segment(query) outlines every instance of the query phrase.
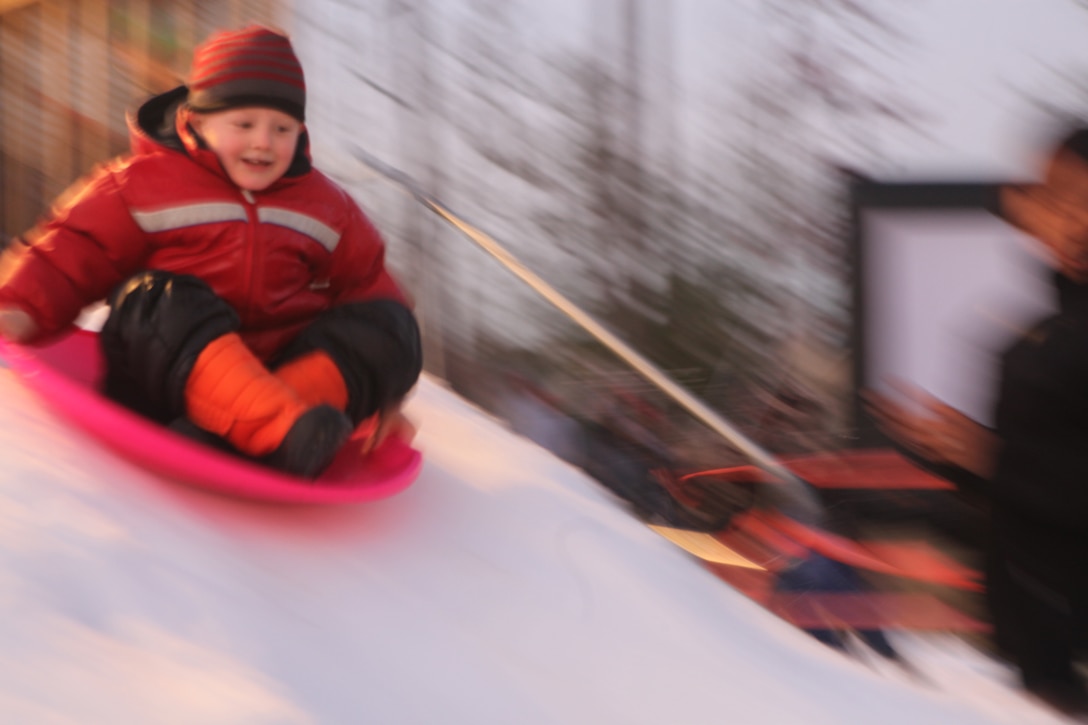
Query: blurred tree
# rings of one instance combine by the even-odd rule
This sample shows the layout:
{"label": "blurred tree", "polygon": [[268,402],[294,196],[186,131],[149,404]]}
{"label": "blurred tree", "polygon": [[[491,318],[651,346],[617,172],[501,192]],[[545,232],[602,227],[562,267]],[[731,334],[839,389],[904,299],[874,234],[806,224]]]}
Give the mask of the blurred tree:
{"label": "blurred tree", "polygon": [[[441,113],[428,114],[448,134],[443,156],[452,169],[444,197],[577,303],[589,308],[641,352],[668,369],[699,371],[688,379],[708,386],[713,379],[758,379],[775,386],[789,362],[774,359],[783,342],[810,333],[841,350],[847,311],[840,170],[843,160],[880,154],[868,125],[878,118],[908,121],[910,114],[861,59],[862,46],[884,48],[889,40],[901,41],[879,0],[766,0],[761,4],[772,55],[737,96],[720,99],[730,107],[723,138],[697,139],[700,151],[685,169],[676,162],[676,126],[658,102],[647,76],[670,77],[669,7],[629,0],[595,4],[589,16],[601,25],[593,56],[534,56],[519,28],[521,5],[487,0],[470,0],[429,39],[443,94]],[[449,333],[479,340],[503,336],[504,330],[474,329],[475,321],[488,315],[505,320],[515,336],[528,327],[548,327],[524,339],[539,351],[578,344],[582,337],[539,309],[543,302],[523,303],[506,273],[472,261],[470,275],[446,281],[455,299],[475,304]],[[673,140],[672,147],[646,143],[660,133]],[[748,120],[749,134],[737,134],[738,118]]]}
{"label": "blurred tree", "polygon": [[[441,129],[438,120],[442,118],[443,108],[442,86],[433,67],[432,13],[429,1],[420,0],[410,3],[399,0],[388,0],[386,13],[396,23],[398,50],[394,73],[400,92],[406,94],[404,103],[398,105],[398,125],[403,158],[407,160],[411,170],[431,193],[442,196],[445,186],[441,158]],[[443,278],[445,252],[438,242],[436,231],[437,220],[421,215],[417,205],[407,197],[403,206],[402,231],[413,248],[409,282],[422,299],[417,311],[423,331],[424,356],[428,371],[440,376],[445,376],[445,329],[457,327],[456,308]]]}
{"label": "blurred tree", "polygon": [[[743,375],[765,363],[766,336],[760,333],[760,315],[770,307],[758,288],[751,284],[744,264],[720,240],[735,225],[715,203],[685,199],[677,178],[646,158],[637,162],[626,155],[612,121],[620,111],[612,102],[625,95],[614,87],[621,83],[592,58],[577,58],[553,64],[564,79],[549,93],[539,89],[535,96],[552,114],[532,130],[533,144],[503,144],[505,126],[522,124],[508,105],[493,104],[489,109],[491,134],[478,134],[467,122],[460,132],[484,158],[540,195],[541,204],[523,220],[509,246],[528,253],[536,269],[593,312],[622,337],[668,371],[685,371],[685,380],[700,392],[713,377]],[[622,367],[597,345],[584,346],[585,338],[569,324],[545,314],[532,314],[533,323],[552,326],[538,346],[540,354],[566,355],[572,348]],[[490,330],[481,335],[491,350],[502,349],[502,331]],[[528,161],[540,147],[552,152]],[[475,90],[486,99],[486,85]],[[482,52],[484,42],[471,46]],[[501,72],[510,78],[507,64]]]}
{"label": "blurred tree", "polygon": [[[763,263],[751,269],[773,304],[765,332],[778,342],[779,359],[764,383],[771,389],[802,389],[824,413],[825,426],[843,426],[849,387],[844,364],[842,380],[828,388],[826,378],[810,374],[806,368],[825,368],[844,354],[851,316],[847,261],[848,205],[845,196],[849,167],[878,168],[882,152],[877,130],[890,122],[913,127],[915,112],[889,81],[872,68],[871,53],[886,53],[906,42],[891,14],[896,10],[886,0],[762,0],[760,27],[766,28],[765,62],[739,87],[738,96],[719,114],[745,117],[747,131],[722,151],[733,174],[720,182],[743,231],[733,241],[759,255]],[[812,389],[812,381],[819,379],[824,389]]]}
{"label": "blurred tree", "polygon": [[788,308],[809,313],[791,317],[795,324],[839,328],[847,321],[844,270],[842,183],[844,168],[859,166],[873,169],[881,154],[877,130],[889,120],[910,125],[913,113],[888,80],[878,75],[865,54],[888,52],[896,44],[906,42],[887,15],[892,10],[886,0],[763,0],[761,5],[768,37],[767,62],[741,86],[739,103],[730,103],[728,113],[746,116],[748,132],[735,147],[737,175],[732,192],[738,210],[756,239],[752,242],[766,252],[767,269],[780,281],[782,296]]}

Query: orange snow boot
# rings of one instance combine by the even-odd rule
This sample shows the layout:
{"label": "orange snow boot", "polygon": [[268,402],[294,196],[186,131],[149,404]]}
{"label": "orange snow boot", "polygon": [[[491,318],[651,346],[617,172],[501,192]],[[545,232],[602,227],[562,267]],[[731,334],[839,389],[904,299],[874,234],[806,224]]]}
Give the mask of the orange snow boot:
{"label": "orange snow boot", "polygon": [[342,374],[333,359],[324,350],[314,350],[286,363],[274,371],[274,375],[292,389],[302,402],[308,405],[328,404],[342,411],[346,410],[349,400],[349,393]]}
{"label": "orange snow boot", "polygon": [[200,354],[186,383],[185,398],[188,418],[197,426],[223,438],[239,451],[286,472],[307,477],[316,476],[329,463],[351,432],[352,426],[344,414],[326,405],[310,407],[290,387],[267,370],[236,333],[229,333],[212,341]]}

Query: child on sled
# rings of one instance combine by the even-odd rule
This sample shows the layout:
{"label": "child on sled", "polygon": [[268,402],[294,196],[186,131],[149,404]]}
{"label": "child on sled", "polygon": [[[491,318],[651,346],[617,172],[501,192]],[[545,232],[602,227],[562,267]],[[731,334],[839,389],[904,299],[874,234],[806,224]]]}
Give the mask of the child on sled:
{"label": "child on sled", "polygon": [[383,241],[350,195],[311,165],[305,119],[305,86],[302,69],[287,36],[255,26],[213,35],[195,51],[188,84],[150,99],[129,119],[132,153],[101,166],[41,222],[0,254],[0,335],[17,342],[33,342],[63,331],[87,304],[107,298],[111,310],[100,336],[107,367],[106,394],[141,413],[199,437],[216,438],[245,455],[294,475],[316,477],[361,423],[391,418],[421,372],[421,349],[417,323],[401,289],[385,268]]}

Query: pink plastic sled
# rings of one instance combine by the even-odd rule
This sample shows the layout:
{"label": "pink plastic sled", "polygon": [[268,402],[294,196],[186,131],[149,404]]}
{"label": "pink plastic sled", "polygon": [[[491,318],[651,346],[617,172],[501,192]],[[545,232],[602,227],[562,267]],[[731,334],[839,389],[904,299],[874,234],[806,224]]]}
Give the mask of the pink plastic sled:
{"label": "pink plastic sled", "polygon": [[44,346],[24,346],[0,342],[0,357],[33,389],[64,417],[128,459],[164,477],[231,496],[282,503],[334,504],[375,500],[400,492],[414,482],[421,466],[421,454],[401,438],[391,434],[376,450],[364,455],[358,440],[350,440],[328,469],[315,481],[300,479],[192,441],[138,415],[104,397],[96,389],[104,367],[95,332],[78,329]]}

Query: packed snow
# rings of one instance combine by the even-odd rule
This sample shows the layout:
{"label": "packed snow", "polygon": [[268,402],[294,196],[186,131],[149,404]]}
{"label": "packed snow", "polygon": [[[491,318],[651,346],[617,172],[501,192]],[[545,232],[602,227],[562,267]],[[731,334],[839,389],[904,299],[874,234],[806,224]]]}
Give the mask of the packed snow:
{"label": "packed snow", "polygon": [[281,507],[231,500],[159,478],[113,455],[54,415],[6,368],[0,368],[0,434],[4,463],[0,476],[0,568],[3,615],[0,636],[0,721],[26,723],[623,723],[1010,723],[1061,722],[1004,684],[998,664],[913,643],[906,651],[939,666],[920,678],[851,659],[825,648],[740,595],[632,517],[590,479],[425,377],[407,407],[426,461],[420,477],[407,491],[383,501],[339,507]]}

